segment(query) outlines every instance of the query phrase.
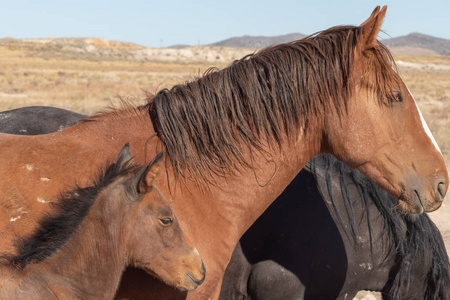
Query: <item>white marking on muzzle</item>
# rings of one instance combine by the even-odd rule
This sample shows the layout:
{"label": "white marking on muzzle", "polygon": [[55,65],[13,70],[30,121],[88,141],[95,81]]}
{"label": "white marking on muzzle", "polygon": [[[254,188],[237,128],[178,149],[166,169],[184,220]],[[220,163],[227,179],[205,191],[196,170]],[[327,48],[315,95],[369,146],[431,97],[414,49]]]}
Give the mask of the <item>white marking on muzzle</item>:
{"label": "white marking on muzzle", "polygon": [[422,123],[424,129],[427,134],[438,151],[442,154],[442,153],[439,147],[430,130],[425,120],[417,103],[417,102],[409,89],[410,88],[407,88],[409,93],[413,99],[415,103],[417,109],[419,113]]}

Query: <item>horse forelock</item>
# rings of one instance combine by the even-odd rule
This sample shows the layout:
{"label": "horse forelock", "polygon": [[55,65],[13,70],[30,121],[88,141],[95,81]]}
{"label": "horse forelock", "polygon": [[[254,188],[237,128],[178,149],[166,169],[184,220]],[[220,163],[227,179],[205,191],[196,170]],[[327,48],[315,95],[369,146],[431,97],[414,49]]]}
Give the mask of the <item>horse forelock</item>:
{"label": "horse forelock", "polygon": [[380,104],[389,105],[393,103],[388,99],[395,99],[396,97],[395,93],[400,88],[402,81],[398,73],[397,66],[393,57],[389,50],[380,42],[378,42],[378,47],[368,50],[367,49],[367,54],[363,59],[364,68],[365,72],[362,78],[362,85],[366,87],[368,91],[377,94]]}
{"label": "horse forelock", "polygon": [[[395,263],[390,272],[390,279],[386,284],[383,290],[393,299],[402,299],[408,295],[408,291],[412,289],[410,285],[410,277],[415,274],[419,278],[425,278],[423,289],[425,299],[450,299],[450,267],[449,260],[441,234],[435,225],[425,213],[415,217],[411,217],[400,214],[396,209],[396,200],[361,173],[350,169],[331,155],[321,155],[310,161],[308,165],[314,176],[318,176],[318,170],[325,170],[325,175],[327,190],[323,191],[323,186],[317,185],[321,193],[328,193],[332,201],[333,207],[337,215],[338,222],[344,225],[342,215],[333,200],[333,191],[329,188],[333,177],[340,176],[340,186],[350,227],[347,235],[352,236],[356,248],[358,232],[357,225],[359,221],[355,219],[353,208],[354,204],[349,195],[348,184],[356,184],[360,193],[358,201],[362,201],[363,208],[367,217],[371,247],[382,241],[373,238],[373,226],[370,222],[370,198],[383,218],[384,225],[381,231],[380,236],[387,231],[391,245],[381,245],[395,251]],[[346,174],[350,175],[351,183],[344,180]],[[420,259],[420,263],[415,263]]]}
{"label": "horse forelock", "polygon": [[16,254],[0,255],[0,257],[6,261],[3,265],[9,265],[21,270],[31,263],[38,263],[48,258],[64,245],[77,230],[85,219],[100,192],[112,182],[119,177],[140,168],[124,156],[120,156],[116,163],[106,163],[106,167],[100,170],[90,186],[82,188],[78,187],[70,191],[61,194],[57,202],[52,203],[55,209],[53,212],[40,220],[37,227],[32,234],[27,237],[18,237],[15,242]]}

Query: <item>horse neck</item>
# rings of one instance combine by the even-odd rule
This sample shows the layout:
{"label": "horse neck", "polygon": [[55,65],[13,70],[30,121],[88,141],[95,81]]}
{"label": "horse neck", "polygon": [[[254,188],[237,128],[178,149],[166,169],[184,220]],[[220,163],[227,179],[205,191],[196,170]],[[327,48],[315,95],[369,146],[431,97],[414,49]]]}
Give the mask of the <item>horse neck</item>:
{"label": "horse neck", "polygon": [[254,163],[254,169],[249,170],[241,176],[233,177],[227,187],[235,190],[238,183],[244,183],[244,188],[240,189],[241,195],[236,197],[242,199],[248,199],[243,207],[245,210],[244,218],[247,222],[240,221],[243,225],[241,234],[243,234],[267,208],[282,192],[309,160],[319,152],[319,141],[322,138],[315,133],[309,133],[305,136],[301,136],[290,144],[286,143],[283,147],[280,152],[276,151],[272,152],[270,156],[255,156]]}
{"label": "horse neck", "polygon": [[105,202],[108,197],[102,197],[96,200],[80,227],[63,247],[51,257],[41,263],[32,266],[38,274],[42,276],[51,290],[58,296],[63,296],[72,294],[81,299],[98,298],[112,299],[117,289],[121,275],[126,266],[126,252],[122,245],[121,221],[124,213],[118,200]]}
{"label": "horse neck", "polygon": [[[319,152],[321,137],[321,130],[312,130],[311,132],[282,147],[281,151],[275,150],[269,155],[261,155],[254,153],[253,158],[253,169],[242,170],[239,174],[218,179],[217,186],[209,186],[207,191],[199,192],[194,185],[176,191],[172,206],[181,223],[194,237],[194,243],[203,257],[206,252],[214,258],[206,264],[206,268],[218,268],[223,272],[239,239],[251,225],[286,187],[309,160]],[[189,206],[185,203],[176,201],[177,198],[189,198]],[[182,224],[185,220],[189,220],[186,224]],[[211,242],[201,242],[207,240]]]}

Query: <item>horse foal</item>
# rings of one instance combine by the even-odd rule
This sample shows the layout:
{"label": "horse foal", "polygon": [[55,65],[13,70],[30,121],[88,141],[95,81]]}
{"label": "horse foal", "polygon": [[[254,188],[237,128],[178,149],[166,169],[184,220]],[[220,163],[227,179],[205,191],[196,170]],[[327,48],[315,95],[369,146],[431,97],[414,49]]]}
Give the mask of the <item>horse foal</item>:
{"label": "horse foal", "polygon": [[146,168],[133,164],[129,146],[127,143],[119,154],[116,162],[108,165],[103,173],[88,187],[75,189],[62,195],[51,213],[41,220],[37,229],[30,236],[18,238],[15,243],[16,253],[0,255],[0,299],[112,299],[116,292],[122,274],[127,265],[131,265],[141,268],[181,291],[193,290],[204,281],[205,269],[197,251],[183,235],[176,218],[163,195],[155,185],[159,173],[162,154],[158,155]]}

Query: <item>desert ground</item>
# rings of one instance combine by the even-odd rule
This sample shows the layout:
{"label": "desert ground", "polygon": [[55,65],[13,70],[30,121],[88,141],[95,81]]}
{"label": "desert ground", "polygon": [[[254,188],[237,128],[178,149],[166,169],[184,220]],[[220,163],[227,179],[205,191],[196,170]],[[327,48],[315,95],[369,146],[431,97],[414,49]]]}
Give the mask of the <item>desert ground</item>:
{"label": "desert ground", "polygon": [[[26,106],[43,105],[59,107],[85,114],[91,114],[104,108],[118,103],[120,98],[139,104],[143,103],[147,93],[152,93],[195,78],[211,67],[223,68],[234,60],[254,51],[253,49],[214,47],[193,47],[181,49],[150,49],[131,44],[105,41],[100,39],[34,40],[24,40],[2,39],[0,43],[0,111]],[[447,166],[450,166],[450,56],[395,56],[402,77],[415,97],[433,134],[445,158]],[[429,214],[440,229],[445,241],[447,249],[450,249],[450,197],[448,194],[440,210]],[[379,295],[363,292],[354,299],[379,299]]]}

